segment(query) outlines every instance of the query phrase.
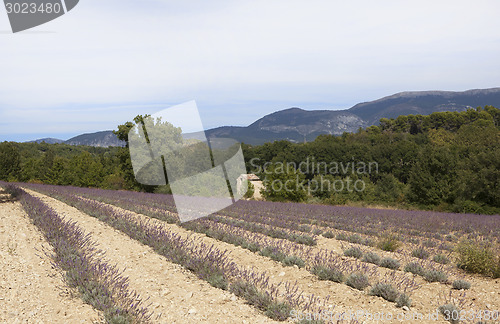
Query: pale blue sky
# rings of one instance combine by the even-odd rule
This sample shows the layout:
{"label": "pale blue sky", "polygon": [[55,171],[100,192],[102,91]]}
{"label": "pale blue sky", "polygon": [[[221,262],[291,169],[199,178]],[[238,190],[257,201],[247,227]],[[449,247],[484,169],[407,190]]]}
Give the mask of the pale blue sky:
{"label": "pale blue sky", "polygon": [[78,6],[65,16],[26,32],[12,35],[4,7],[0,7],[0,140],[26,140],[44,137],[68,138],[82,133],[111,129],[141,113],[154,113],[169,106],[196,99],[206,129],[223,125],[246,125],[273,111],[296,106],[306,109],[344,109],[361,102],[408,90],[460,90],[500,87],[500,1],[296,1],[290,0],[254,1],[81,0]]}

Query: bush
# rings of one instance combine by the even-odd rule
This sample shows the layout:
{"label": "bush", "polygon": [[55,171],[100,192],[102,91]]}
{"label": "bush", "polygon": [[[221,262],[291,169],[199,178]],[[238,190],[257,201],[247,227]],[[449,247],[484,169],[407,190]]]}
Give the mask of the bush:
{"label": "bush", "polygon": [[309,225],[303,224],[298,227],[298,231],[303,232],[310,232],[311,230],[311,226]]}
{"label": "bush", "polygon": [[498,256],[496,265],[494,265],[492,273],[492,277],[495,278],[493,279],[500,278],[500,256]]}
{"label": "bush", "polygon": [[272,302],[267,308],[265,312],[265,315],[274,320],[279,321],[285,321],[290,315],[291,310],[292,312],[292,307],[287,303],[283,302]]}
{"label": "bush", "polygon": [[384,237],[380,238],[378,243],[377,245],[381,250],[393,252],[397,250],[400,246],[400,242],[397,236],[392,234]]}
{"label": "bush", "polygon": [[446,321],[447,319],[450,323],[455,324],[459,323],[460,312],[458,308],[455,305],[451,304],[447,304],[439,307],[438,309],[445,318]]}
{"label": "bush", "polygon": [[242,247],[251,251],[252,252],[257,252],[261,250],[261,248],[259,244],[252,242],[243,242],[241,245]]}
{"label": "bush", "polygon": [[416,238],[409,238],[407,241],[410,243],[417,245],[420,244],[420,240]]}
{"label": "bush", "polygon": [[294,242],[301,244],[312,246],[316,245],[317,243],[315,238],[311,236],[307,235],[303,235],[291,234],[287,239]]}
{"label": "bush", "polygon": [[423,269],[422,265],[417,262],[410,262],[412,263],[408,263],[404,268],[404,271],[412,273],[416,275],[424,276],[425,272],[424,267]]}
{"label": "bush", "polygon": [[426,240],[428,241],[425,241],[421,244],[424,245],[426,247],[431,248],[437,246],[437,243],[431,240]]}
{"label": "bush", "polygon": [[420,247],[414,250],[413,250],[411,255],[420,259],[427,259],[430,255],[431,254],[424,249],[425,248]]}
{"label": "bush", "polygon": [[494,277],[498,267],[497,262],[499,262],[498,257],[489,247],[484,244],[463,240],[457,246],[456,251],[458,255],[457,260],[457,266],[462,269],[468,272],[492,276]]}
{"label": "bush", "polygon": [[322,236],[326,238],[334,238],[335,236],[331,231],[327,231],[323,233]]}
{"label": "bush", "polygon": [[470,289],[471,285],[471,283],[467,281],[463,280],[455,280],[454,282],[453,280],[452,287],[454,289],[460,290],[462,289],[466,290]]}
{"label": "bush", "polygon": [[284,260],[287,256],[276,248],[266,247],[260,251],[260,254],[263,256],[268,257],[275,261],[280,262]]}
{"label": "bush", "polygon": [[437,270],[429,270],[424,273],[424,279],[430,282],[438,282],[445,283],[447,280],[447,274],[441,271]]}
{"label": "bush", "polygon": [[398,260],[390,258],[385,258],[381,260],[380,265],[382,267],[389,268],[387,269],[395,270],[399,269],[400,265],[400,263]]}
{"label": "bush", "polygon": [[313,234],[316,235],[320,235],[324,232],[322,231],[324,230],[317,228],[313,230]]}
{"label": "bush", "polygon": [[230,285],[229,291],[233,293],[237,296],[243,298],[251,305],[265,312],[266,316],[270,317],[271,319],[278,320],[282,321],[288,318],[290,313],[292,309],[290,305],[286,303],[282,303],[274,301],[272,297],[268,293],[261,291],[254,285],[250,283],[242,281],[238,281]]}
{"label": "bush", "polygon": [[346,280],[346,284],[351,287],[362,291],[370,285],[368,277],[365,274],[361,273],[353,273],[348,276]]}
{"label": "bush", "polygon": [[360,235],[356,234],[351,234],[353,235],[350,235],[347,239],[348,242],[353,243],[357,243],[357,244],[361,243],[363,239],[362,238]]}
{"label": "bush", "polygon": [[404,306],[411,307],[411,301],[410,297],[406,294],[403,293],[398,296],[396,300],[396,306],[400,308]]}
{"label": "bush", "polygon": [[433,257],[433,261],[442,264],[448,264],[450,262],[448,258],[444,255],[442,254],[438,254]]}
{"label": "bush", "polygon": [[334,269],[323,266],[314,266],[311,270],[311,272],[317,276],[321,280],[327,280],[340,283],[343,282],[344,278],[344,274],[339,270]]}
{"label": "bush", "polygon": [[344,233],[338,233],[335,238],[338,240],[346,241],[348,240],[348,236]]}
{"label": "bush", "polygon": [[394,302],[399,296],[399,292],[392,285],[385,283],[383,283],[379,282],[372,287],[369,293],[371,295],[381,297],[389,301]]}
{"label": "bush", "polygon": [[457,238],[456,240],[456,237],[450,234],[449,234],[445,236],[445,240],[451,242],[456,242]]}
{"label": "bush", "polygon": [[363,256],[363,252],[358,248],[356,247],[353,247],[349,248],[344,251],[344,255],[349,257],[353,257],[358,259],[362,257]]}
{"label": "bush", "polygon": [[368,252],[363,256],[362,261],[378,265],[380,264],[381,259],[379,255],[373,252]]}
{"label": "bush", "polygon": [[291,266],[296,265],[300,268],[304,267],[305,263],[302,259],[296,256],[287,256],[281,261],[283,265],[287,266]]}

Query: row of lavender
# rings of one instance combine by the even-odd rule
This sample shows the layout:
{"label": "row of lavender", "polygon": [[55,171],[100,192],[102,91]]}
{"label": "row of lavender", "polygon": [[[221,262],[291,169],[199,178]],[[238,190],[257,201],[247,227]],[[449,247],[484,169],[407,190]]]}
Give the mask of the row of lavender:
{"label": "row of lavender", "polygon": [[[342,258],[338,258],[338,255],[332,255],[318,258],[322,263],[324,259],[338,260],[329,263],[334,266],[326,267],[316,267],[318,277],[335,281],[338,276],[338,269],[350,269],[351,274],[346,278],[345,283],[353,287],[366,287],[368,279],[372,278],[375,272],[373,267],[368,267],[365,265],[357,265],[353,266],[351,262],[347,262]],[[399,299],[396,303],[403,305],[410,302],[408,298],[411,291],[417,287],[415,283],[410,281],[408,277],[399,275],[394,272],[390,272],[370,289],[370,294],[376,295],[389,300]],[[446,281],[441,272],[434,270],[428,271],[422,268],[423,263],[411,262],[405,267],[405,271],[423,275],[425,271],[428,275],[427,281]],[[276,256],[275,251],[287,251],[292,246],[297,247],[297,244],[291,243],[286,243],[286,247],[280,246],[276,248],[267,248],[267,252],[270,257]],[[91,189],[86,189],[74,188],[82,196],[84,192],[87,197],[97,194]],[[376,258],[374,259],[372,253],[368,252],[363,257],[364,261],[377,264]],[[467,284],[458,280],[458,286],[452,285],[456,289],[467,289]],[[108,201],[120,206],[120,199],[116,198],[111,194]],[[145,194],[151,199],[156,200],[156,206],[161,206],[161,202],[156,195]],[[137,205],[141,205],[141,201],[135,200],[131,194],[127,192],[127,199],[134,202]],[[219,233],[227,237],[231,236],[231,230],[226,230]],[[163,218],[158,216],[158,210],[156,210],[156,218]],[[172,216],[170,208],[167,215]],[[233,231],[242,229],[233,227]],[[143,205],[139,208],[145,208],[149,206]],[[365,257],[372,260],[371,261],[365,260]],[[237,239],[237,234],[232,236]],[[463,295],[460,299],[465,300]],[[198,222],[203,222],[206,220],[201,220]],[[299,249],[307,248],[303,246]],[[225,224],[217,224],[221,226]],[[406,291],[408,293],[400,293]],[[250,250],[252,248],[250,243]],[[265,247],[261,252],[266,249]]]}
{"label": "row of lavender", "polygon": [[233,292],[264,312],[269,317],[276,320],[286,320],[290,315],[292,310],[304,312],[320,312],[322,308],[319,298],[313,295],[306,297],[300,292],[294,284],[284,283],[279,285],[271,284],[268,277],[264,274],[251,270],[242,269],[229,258],[227,252],[205,244],[197,240],[185,239],[152,221],[138,218],[131,213],[125,211],[119,212],[114,208],[103,203],[74,195],[63,187],[38,185],[27,185],[25,186],[51,196],[79,209],[88,214],[95,217],[128,235],[132,238],[152,247],[155,251],[172,262],[177,263],[192,271],[201,279],[205,280],[215,287]]}
{"label": "row of lavender", "polygon": [[52,247],[52,251],[44,251],[53,261],[53,265],[64,272],[64,278],[68,286],[77,290],[83,301],[103,312],[105,321],[109,323],[150,323],[152,314],[147,308],[143,306],[139,295],[128,288],[128,278],[122,276],[116,265],[110,265],[99,256],[100,252],[96,247],[96,243],[92,240],[90,234],[86,234],[77,224],[67,221],[39,199],[30,195],[20,188],[12,184],[0,182],[0,186],[4,187],[10,194],[18,199],[35,226],[39,228],[48,242]]}
{"label": "row of lavender", "polygon": [[[409,294],[418,287],[414,279],[393,271],[388,280],[386,276],[381,277],[377,266],[381,266],[393,270],[399,269],[399,262],[388,258],[377,261],[373,257],[366,262],[361,262],[351,259],[342,258],[331,251],[320,249],[313,250],[307,246],[298,242],[277,239],[272,239],[266,235],[252,232],[230,224],[218,222],[222,219],[211,217],[183,224],[187,229],[203,233],[219,240],[243,247],[280,262],[286,266],[294,265],[305,268],[320,279],[343,283],[360,290],[364,290],[373,284],[373,288],[367,292],[397,302],[397,306],[411,306]],[[429,269],[418,273],[423,276],[429,281],[447,281],[447,275],[435,269]],[[38,186],[38,189],[61,198],[60,187],[54,187]],[[391,290],[390,294],[376,292],[383,285],[384,291]],[[442,274],[439,278],[428,276],[430,272]]]}
{"label": "row of lavender", "polygon": [[[92,189],[72,187],[65,187],[65,191],[81,196],[117,205],[126,209],[145,214],[169,222],[177,216],[172,211],[172,196],[129,192],[120,192],[96,189]],[[298,230],[294,230],[284,227],[280,227],[279,219],[270,219],[275,222],[263,221],[257,217],[251,217],[251,222],[243,219],[217,215],[210,215],[209,217],[198,221],[182,224],[186,228],[207,233],[206,229],[202,229],[210,223],[202,223],[207,220],[211,220],[212,228],[215,223],[228,224],[227,231],[212,229],[211,232],[218,231],[217,235],[220,239],[226,237],[232,236],[231,242],[235,242],[241,240],[230,234],[237,227],[251,232],[264,234],[270,237],[284,239],[301,244],[312,245],[316,245],[316,240],[313,235],[301,235],[304,225],[299,226]],[[248,243],[241,243],[248,247],[252,250],[256,247],[255,239],[247,239]],[[354,243],[360,243],[361,241],[357,239],[353,242],[352,237],[356,238],[357,234],[344,238]],[[34,188],[51,188],[43,185],[30,185]],[[269,248],[268,244],[259,249]],[[164,205],[164,209],[159,209]],[[340,239],[343,237],[336,236]]]}
{"label": "row of lavender", "polygon": [[[420,236],[431,238],[442,238],[449,234],[454,233],[459,236],[474,233],[483,237],[500,240],[500,215],[457,214],[422,211],[386,210],[339,206],[249,201],[239,201],[217,214],[244,220],[271,225],[277,227],[309,232],[314,225],[328,228],[337,229],[374,236],[387,231],[398,232],[403,235]],[[118,203],[124,208],[136,211],[154,217],[170,221],[175,211],[175,205],[171,195],[130,192],[70,187],[65,187],[71,192],[108,203]]]}

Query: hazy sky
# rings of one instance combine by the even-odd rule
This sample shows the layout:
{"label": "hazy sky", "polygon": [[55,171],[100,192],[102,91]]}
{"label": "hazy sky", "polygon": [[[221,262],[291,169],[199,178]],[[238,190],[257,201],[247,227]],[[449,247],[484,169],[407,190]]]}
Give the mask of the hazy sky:
{"label": "hazy sky", "polygon": [[500,86],[500,1],[423,1],[332,1],[254,0],[250,1],[80,0],[79,5],[63,17],[25,32],[12,35],[4,6],[0,10],[0,139],[21,141],[43,137],[68,138],[82,133],[111,129],[139,114],[150,113],[191,100],[196,100],[206,128],[224,125],[246,125],[273,111],[296,106],[306,109],[344,109],[361,102],[408,90],[462,90]]}

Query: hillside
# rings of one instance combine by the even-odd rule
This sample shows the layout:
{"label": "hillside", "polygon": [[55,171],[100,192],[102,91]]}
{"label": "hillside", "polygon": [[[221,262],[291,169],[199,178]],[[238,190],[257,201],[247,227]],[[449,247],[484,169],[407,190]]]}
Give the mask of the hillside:
{"label": "hillside", "polygon": [[65,143],[71,145],[83,145],[99,147],[118,146],[125,146],[125,143],[121,141],[114,135],[112,131],[100,131],[102,132],[91,133],[79,135],[72,138],[64,142]]}
{"label": "hillside", "polygon": [[358,104],[347,110],[323,110],[309,111],[298,108],[293,108],[280,111],[267,115],[246,127],[238,127],[228,126],[207,130],[208,137],[230,137],[248,144],[257,145],[278,140],[288,140],[292,142],[313,141],[318,135],[327,134],[339,135],[345,132],[354,132],[361,128],[377,124],[381,118],[395,118],[400,115],[420,114],[425,115],[441,111],[463,111],[469,108],[488,105],[500,107],[500,88],[472,90],[461,92],[438,91],[404,92],[396,94],[373,101]]}
{"label": "hillside", "polygon": [[[355,132],[359,129],[378,124],[381,118],[395,118],[401,115],[428,115],[434,112],[447,111],[463,111],[469,108],[489,105],[500,107],[500,87],[490,89],[478,89],[461,92],[439,91],[402,92],[376,100],[357,104],[350,109],[342,110],[319,110],[309,111],[295,107],[275,112],[263,117],[246,127],[236,126],[225,126],[206,130],[207,137],[228,137],[247,144],[257,145],[278,140],[286,140],[296,143],[313,141],[316,137],[323,134],[340,135],[346,132]],[[66,141],[49,138],[37,140],[33,142],[57,143],[62,142],[72,145],[85,145],[98,147],[119,146],[125,146],[124,142],[120,141],[110,130],[76,136]],[[198,134],[187,134],[185,138],[197,138]]]}

